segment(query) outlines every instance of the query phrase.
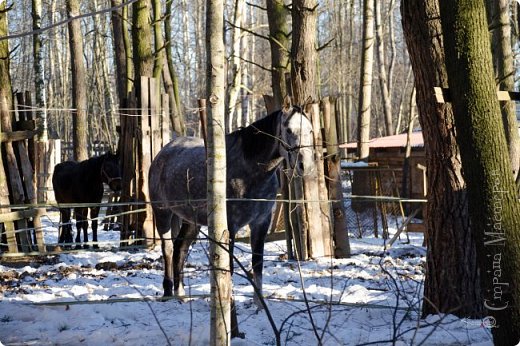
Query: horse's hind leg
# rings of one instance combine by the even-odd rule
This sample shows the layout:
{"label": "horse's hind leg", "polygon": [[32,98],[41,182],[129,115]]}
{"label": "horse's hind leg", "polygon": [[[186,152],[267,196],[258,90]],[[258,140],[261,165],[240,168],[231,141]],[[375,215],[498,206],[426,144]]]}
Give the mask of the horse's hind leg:
{"label": "horse's hind leg", "polygon": [[[99,247],[97,243],[98,241],[97,235],[98,221],[97,219],[99,214],[100,208],[101,207],[92,207],[90,210],[90,217],[92,221],[92,227],[91,225],[93,236],[92,240],[94,244],[93,247],[97,249]],[[85,239],[89,238],[88,237],[88,233],[85,233]]]}
{"label": "horse's hind leg", "polygon": [[171,210],[152,205],[156,223],[156,227],[161,239],[161,248],[163,257],[164,269],[163,287],[164,293],[164,297],[168,297],[173,296],[173,241],[171,228],[173,221],[172,222],[173,215]]}
{"label": "horse's hind leg", "polygon": [[270,218],[266,216],[265,220],[264,220],[255,224],[250,224],[251,232],[252,263],[253,275],[253,281],[255,285],[255,289],[257,294],[254,295],[254,302],[260,310],[263,307],[258,296],[262,296],[262,277],[263,265],[264,245],[267,234],[270,224]]}
{"label": "horse's hind leg", "polygon": [[185,262],[189,249],[190,245],[195,241],[198,233],[198,227],[194,225],[186,223],[183,223],[178,236],[175,240],[174,245],[173,270],[174,272],[174,290],[176,295],[185,296],[183,277],[183,270]]}
{"label": "horse's hind leg", "polygon": [[58,243],[72,243],[73,239],[72,238],[72,229],[70,224],[71,210],[68,208],[61,208],[60,211],[60,217],[59,236]]}

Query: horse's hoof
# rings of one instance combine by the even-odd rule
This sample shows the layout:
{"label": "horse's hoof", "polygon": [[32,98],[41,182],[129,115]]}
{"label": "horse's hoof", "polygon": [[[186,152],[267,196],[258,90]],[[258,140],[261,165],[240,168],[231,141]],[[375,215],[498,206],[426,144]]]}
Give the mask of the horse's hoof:
{"label": "horse's hoof", "polygon": [[176,289],[174,293],[175,293],[175,296],[180,297],[184,297],[185,295],[185,290],[182,284],[181,286],[180,284],[179,288]]}

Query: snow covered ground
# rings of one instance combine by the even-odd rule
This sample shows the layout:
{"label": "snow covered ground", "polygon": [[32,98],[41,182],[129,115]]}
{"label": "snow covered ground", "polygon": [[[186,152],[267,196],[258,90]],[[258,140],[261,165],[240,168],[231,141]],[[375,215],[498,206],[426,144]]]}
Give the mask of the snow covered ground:
{"label": "snow covered ground", "polygon": [[[162,262],[159,248],[152,250],[81,252],[51,256],[42,261],[0,265],[0,345],[207,345],[209,336],[209,274],[207,257],[208,243],[201,239],[192,247],[186,267],[186,293],[191,299],[162,301]],[[422,235],[411,234],[411,244],[398,241],[389,251],[383,251],[383,240],[367,236],[361,239],[351,238],[353,256],[349,259],[319,259],[302,263],[286,261],[285,241],[267,243],[264,267],[264,294],[282,345],[317,345],[319,337],[324,345],[396,344],[401,345],[492,345],[491,331],[478,320],[460,319],[451,315],[434,316],[422,320],[419,315],[424,273],[425,250],[422,246]],[[244,339],[233,339],[232,345],[276,345],[276,337],[265,311],[258,312],[252,301],[253,289],[237,268],[233,280],[240,332],[244,334]],[[47,244],[57,241],[56,214],[51,214],[45,237]],[[239,242],[235,253],[243,264],[250,267],[250,247]],[[101,232],[99,240],[118,242],[119,232]],[[311,309],[306,309],[304,290]]]}

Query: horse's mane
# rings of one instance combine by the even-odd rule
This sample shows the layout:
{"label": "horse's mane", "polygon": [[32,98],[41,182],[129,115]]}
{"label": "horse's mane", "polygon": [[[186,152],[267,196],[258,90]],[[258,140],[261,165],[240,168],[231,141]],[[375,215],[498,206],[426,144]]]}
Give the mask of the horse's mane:
{"label": "horse's mane", "polygon": [[88,167],[97,167],[97,166],[102,164],[107,154],[106,153],[104,154],[99,156],[95,156],[87,159],[78,163],[79,166]]}
{"label": "horse's mane", "polygon": [[258,120],[246,127],[233,132],[228,135],[228,139],[232,140],[227,144],[236,143],[240,143],[243,150],[244,159],[249,159],[260,156],[269,155],[273,152],[273,143],[276,139],[281,113],[281,111],[276,111]]}

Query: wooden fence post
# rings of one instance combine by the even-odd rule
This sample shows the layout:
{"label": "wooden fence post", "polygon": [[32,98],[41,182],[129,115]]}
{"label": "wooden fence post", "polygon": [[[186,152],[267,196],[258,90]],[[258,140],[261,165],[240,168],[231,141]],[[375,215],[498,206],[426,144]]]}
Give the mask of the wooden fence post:
{"label": "wooden fence post", "polygon": [[314,258],[332,255],[331,216],[328,194],[325,182],[325,177],[323,153],[323,142],[321,130],[319,103],[312,104],[310,114],[313,127],[315,156],[316,177],[313,180],[312,175],[304,176],[304,186],[305,192],[314,190],[307,199],[307,206],[314,204],[314,201],[319,201],[314,206],[313,222],[309,216],[310,227],[309,228],[309,248],[310,256]]}
{"label": "wooden fence post", "polygon": [[334,252],[335,257],[340,258],[346,258],[350,257],[350,246],[347,227],[346,212],[343,203],[343,199],[340,172],[340,159],[338,147],[338,136],[336,118],[331,111],[331,105],[335,105],[335,101],[326,97],[322,100],[322,104],[325,134],[325,140],[327,151],[327,155],[325,160],[326,166],[326,174],[329,196],[332,201],[331,205],[333,218],[333,231],[335,243]]}

